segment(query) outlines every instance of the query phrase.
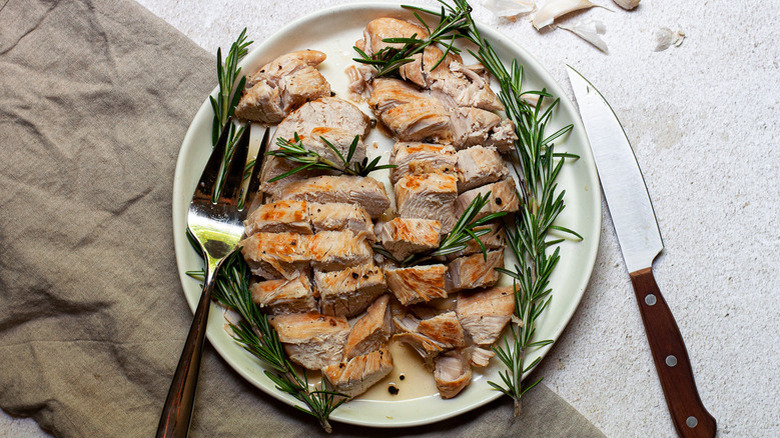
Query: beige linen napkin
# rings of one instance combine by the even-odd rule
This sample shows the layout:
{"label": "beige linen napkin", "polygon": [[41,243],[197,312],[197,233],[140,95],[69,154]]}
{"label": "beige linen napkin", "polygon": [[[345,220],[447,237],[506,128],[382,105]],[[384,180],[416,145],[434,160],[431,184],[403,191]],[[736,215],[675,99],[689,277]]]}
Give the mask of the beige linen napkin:
{"label": "beige linen napkin", "polygon": [[[155,431],[163,402],[191,320],[176,273],[171,226],[171,193],[175,159],[188,124],[215,82],[214,57],[135,3],[127,0],[9,0],[0,9],[0,289],[0,407],[13,415],[32,416],[45,429],[59,436],[110,437],[151,436]],[[297,436],[320,433],[316,421],[249,385],[207,346],[192,425],[193,436]],[[601,436],[600,432],[553,392],[541,385],[526,396],[524,416],[512,421],[510,402],[505,398],[457,418],[425,427],[382,431],[334,423],[336,435],[439,435],[443,430],[458,436]]]}

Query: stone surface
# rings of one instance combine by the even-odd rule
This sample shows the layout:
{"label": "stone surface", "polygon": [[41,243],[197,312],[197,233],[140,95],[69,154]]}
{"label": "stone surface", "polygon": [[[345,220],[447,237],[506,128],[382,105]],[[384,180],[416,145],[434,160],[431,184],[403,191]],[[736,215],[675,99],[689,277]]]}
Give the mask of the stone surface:
{"label": "stone surface", "polygon": [[[608,56],[564,30],[536,32],[526,20],[509,21],[495,18],[476,0],[474,17],[513,37],[538,59],[570,94],[564,63],[572,64],[597,84],[620,116],[643,170],[667,248],[654,264],[657,282],[674,313],[687,344],[702,400],[718,422],[720,436],[780,436],[778,324],[780,313],[778,301],[780,255],[780,155],[775,137],[780,110],[780,53],[779,2],[669,2],[646,0],[629,13],[604,0],[596,1],[615,12],[596,8],[561,20],[570,25],[580,19],[597,19],[605,22]],[[539,369],[547,384],[609,436],[674,436],[636,305],[608,213],[605,205],[601,241],[594,274],[578,311]],[[170,0],[143,0],[139,2],[212,53],[219,46],[227,47],[246,25],[250,38],[258,42],[300,16],[332,4],[348,2],[319,0],[247,1],[207,0],[195,3]],[[33,421],[12,418],[0,412],[0,436],[46,436]],[[654,32],[659,26],[682,31],[688,36],[681,46],[654,53]]]}

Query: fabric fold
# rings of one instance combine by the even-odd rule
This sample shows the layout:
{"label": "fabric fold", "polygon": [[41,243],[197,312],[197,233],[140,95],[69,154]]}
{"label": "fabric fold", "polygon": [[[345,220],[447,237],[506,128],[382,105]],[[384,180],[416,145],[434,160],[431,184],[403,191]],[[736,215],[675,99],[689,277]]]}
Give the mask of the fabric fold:
{"label": "fabric fold", "polygon": [[[32,416],[42,427],[58,436],[151,436],[155,431],[162,405],[192,317],[179,284],[173,249],[171,217],[172,182],[177,154],[189,123],[214,85],[214,57],[139,5],[129,0],[9,0],[0,10],[0,140],[4,165],[0,167],[0,359],[0,407],[13,415]],[[274,429],[281,437],[318,433],[318,426],[308,417],[248,384],[208,347],[203,363],[192,428],[192,436],[243,436]],[[461,426],[455,435],[513,435],[519,430],[549,436],[600,436],[599,432],[567,403],[542,386],[528,394],[525,415],[512,423],[510,402],[500,401],[446,423]],[[449,428],[441,424],[397,431],[369,430],[335,423],[338,436],[426,434]]]}

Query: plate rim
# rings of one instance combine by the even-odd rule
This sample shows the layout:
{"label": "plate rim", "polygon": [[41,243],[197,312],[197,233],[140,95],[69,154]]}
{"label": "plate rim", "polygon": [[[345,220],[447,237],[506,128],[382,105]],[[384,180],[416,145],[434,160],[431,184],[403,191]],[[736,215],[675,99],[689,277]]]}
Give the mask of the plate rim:
{"label": "plate rim", "polygon": [[[189,200],[192,196],[184,191],[186,185],[182,180],[183,169],[192,165],[186,159],[185,150],[197,135],[195,121],[205,117],[212,118],[208,96],[193,117],[182,142],[175,166],[172,199],[172,215],[175,258],[183,294],[192,312],[196,308],[200,293],[196,296],[187,292],[186,282],[193,280],[185,274],[188,269],[182,248],[191,249],[184,233],[186,229],[186,209],[177,208],[182,199]],[[543,359],[556,343],[578,309],[592,276],[601,237],[602,207],[600,183],[587,136],[582,135],[582,140],[586,146],[578,161],[585,163],[589,179],[589,191],[598,197],[592,204],[594,220],[589,234],[592,238],[591,249],[581,265],[587,273],[577,288],[570,312],[560,319],[554,329],[554,343],[538,349],[538,353]],[[571,121],[577,131],[585,133],[579,113],[560,85],[544,66],[529,52],[507,36],[483,23],[475,20],[483,36],[490,41],[499,40],[522,58],[524,67],[530,66],[538,75],[548,89],[574,117]],[[404,9],[397,4],[374,2],[359,2],[336,5],[320,9],[300,17],[277,30],[249,52],[239,65],[246,66],[250,57],[268,46],[273,46],[275,40],[306,22],[326,15],[363,10],[375,10],[379,13],[405,13]],[[298,400],[277,390],[268,390],[246,371],[225,345],[215,340],[224,330],[223,326],[208,324],[206,333],[210,343],[231,368],[250,384],[285,404],[303,406]],[[467,412],[489,403],[503,395],[496,390],[491,395],[466,406],[424,419],[380,424],[339,416],[339,407],[329,419],[343,423],[379,428],[389,428],[415,426],[435,423]],[[211,314],[222,310],[212,303]],[[210,95],[215,97],[219,89],[216,85]],[[184,229],[180,229],[180,223],[184,223]]]}

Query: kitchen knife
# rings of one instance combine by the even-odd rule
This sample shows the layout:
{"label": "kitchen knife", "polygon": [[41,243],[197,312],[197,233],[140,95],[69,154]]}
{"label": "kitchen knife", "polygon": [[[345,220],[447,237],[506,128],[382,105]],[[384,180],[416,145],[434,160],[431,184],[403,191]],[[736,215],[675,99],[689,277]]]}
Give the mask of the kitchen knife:
{"label": "kitchen knife", "polygon": [[679,435],[683,437],[714,437],[716,432],[716,421],[703,406],[698,393],[684,341],[672,314],[660,292],[652,273],[652,262],[663,248],[663,242],[645,182],[628,139],[616,115],[599,91],[585,77],[568,65],[568,74],[592,149],[602,187],[633,286],[656,368],[674,425]]}

